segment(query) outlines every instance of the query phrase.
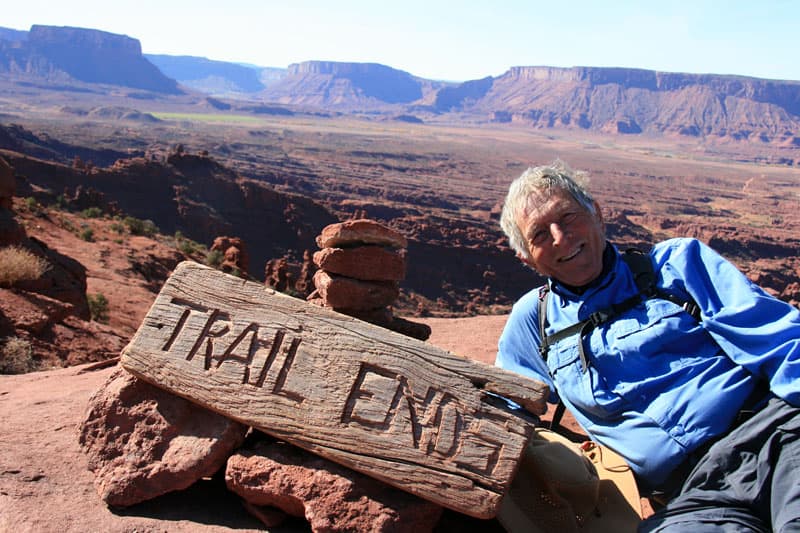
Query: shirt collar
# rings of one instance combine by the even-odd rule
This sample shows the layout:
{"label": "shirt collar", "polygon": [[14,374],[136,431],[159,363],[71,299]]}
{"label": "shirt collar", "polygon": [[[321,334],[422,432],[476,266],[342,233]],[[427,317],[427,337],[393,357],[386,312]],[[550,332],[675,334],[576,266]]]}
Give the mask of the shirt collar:
{"label": "shirt collar", "polygon": [[593,289],[605,285],[613,279],[616,264],[619,259],[619,253],[614,245],[607,241],[603,253],[603,268],[599,276],[587,284],[582,286],[576,287],[565,284],[553,278],[549,278],[550,289],[565,296],[580,296]]}

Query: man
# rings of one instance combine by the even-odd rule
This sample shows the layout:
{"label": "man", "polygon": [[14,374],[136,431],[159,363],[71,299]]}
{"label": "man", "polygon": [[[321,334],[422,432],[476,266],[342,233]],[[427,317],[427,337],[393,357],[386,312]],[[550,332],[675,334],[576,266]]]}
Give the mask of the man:
{"label": "man", "polygon": [[[641,530],[800,530],[800,370],[800,311],[762,291],[726,260],[696,239],[674,239],[659,243],[649,252],[658,289],[672,298],[642,298],[631,270],[615,246],[606,241],[601,208],[579,181],[581,176],[560,164],[529,169],[510,185],[500,223],[519,259],[547,278],[546,290],[535,289],[522,297],[515,305],[499,341],[496,365],[545,381],[551,388],[551,401],[563,401],[590,437],[627,459],[644,493],[671,497],[666,507],[641,524]],[[618,316],[591,324],[549,345],[546,362],[540,354],[539,299],[546,296],[545,333],[547,337],[617,306]],[[693,302],[701,312],[695,318],[678,303]]]}

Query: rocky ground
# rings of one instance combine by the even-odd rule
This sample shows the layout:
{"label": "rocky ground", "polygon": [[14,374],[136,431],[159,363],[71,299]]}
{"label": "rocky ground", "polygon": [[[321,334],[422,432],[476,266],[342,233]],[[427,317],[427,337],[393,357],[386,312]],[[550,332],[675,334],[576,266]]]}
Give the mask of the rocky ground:
{"label": "rocky ground", "polygon": [[[16,375],[0,375],[0,440],[3,448],[0,454],[0,531],[29,532],[153,532],[157,531],[186,532],[263,531],[263,525],[245,510],[238,499],[225,489],[223,481],[216,477],[204,480],[178,494],[167,495],[123,510],[110,509],[102,502],[93,485],[94,478],[78,445],[78,426],[83,417],[89,398],[111,374],[114,368],[90,364],[67,368]],[[505,321],[505,316],[479,316],[468,318],[446,319],[438,318],[418,319],[431,326],[432,333],[428,342],[464,356],[487,362],[493,361],[497,337]],[[483,531],[501,530],[495,521],[479,521],[447,512],[440,523],[440,531],[447,531],[456,524],[460,527],[480,527]],[[273,531],[309,531],[304,521],[294,519]]]}

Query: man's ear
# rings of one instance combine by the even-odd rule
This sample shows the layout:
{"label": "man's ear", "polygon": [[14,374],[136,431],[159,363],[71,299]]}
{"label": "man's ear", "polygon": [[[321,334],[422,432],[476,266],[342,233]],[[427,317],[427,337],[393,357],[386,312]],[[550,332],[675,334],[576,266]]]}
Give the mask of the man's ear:
{"label": "man's ear", "polygon": [[597,200],[593,200],[593,203],[596,215],[600,224],[604,226],[604,223],[602,210]]}
{"label": "man's ear", "polygon": [[532,260],[524,256],[521,252],[516,252],[516,256],[522,263],[535,270],[536,270],[535,266]]}

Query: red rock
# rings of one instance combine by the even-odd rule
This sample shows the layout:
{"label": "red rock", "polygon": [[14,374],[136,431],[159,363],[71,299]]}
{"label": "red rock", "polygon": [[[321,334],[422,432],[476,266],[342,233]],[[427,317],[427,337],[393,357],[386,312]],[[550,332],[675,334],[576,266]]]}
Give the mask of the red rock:
{"label": "red rock", "polygon": [[72,305],[44,295],[18,290],[0,290],[0,310],[6,317],[13,317],[14,328],[30,332],[34,335],[40,335],[54,324],[61,322],[72,313]]}
{"label": "red rock", "polygon": [[257,442],[251,449],[240,450],[227,461],[226,480],[228,488],[253,505],[278,507],[291,516],[305,516],[314,532],[397,532],[404,531],[420,533],[432,530],[439,520],[443,511],[441,507],[293,446],[280,442]]}
{"label": "red rock", "polygon": [[287,292],[292,286],[292,274],[289,270],[288,262],[286,258],[281,258],[277,259],[272,259],[267,262],[265,266],[265,285],[279,292]]}
{"label": "red rock", "polygon": [[357,219],[326,226],[316,238],[316,242],[319,248],[342,247],[367,244],[374,244],[397,248],[407,248],[407,240],[402,234],[375,221],[367,219]]}
{"label": "red rock", "polygon": [[297,281],[295,283],[295,290],[303,297],[307,297],[314,289],[313,280],[313,276],[316,271],[316,267],[313,262],[311,252],[308,250],[304,250],[303,261]]}
{"label": "red rock", "polygon": [[210,250],[223,253],[224,258],[220,266],[224,272],[237,272],[242,275],[246,275],[249,262],[249,257],[242,239],[237,237],[220,236],[215,238]]}
{"label": "red rock", "polygon": [[389,250],[380,246],[360,246],[352,248],[326,248],[314,253],[313,260],[316,266],[328,272],[362,280],[398,281],[404,279],[406,268],[406,259],[404,251]]}
{"label": "red rock", "polygon": [[89,468],[95,475],[95,487],[103,500],[110,506],[129,506],[174,491],[185,489],[203,477],[212,475],[222,467],[231,453],[243,442],[247,427],[158,388],[138,379],[120,367],[90,399],[86,414],[80,428],[79,443],[88,457]]}
{"label": "red rock", "polygon": [[374,309],[384,307],[395,301],[399,295],[399,288],[397,282],[377,281],[364,281],[328,273],[323,270],[318,270],[314,276],[314,284],[321,298],[325,301],[326,305],[337,310],[342,309],[363,310]]}

